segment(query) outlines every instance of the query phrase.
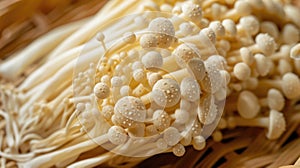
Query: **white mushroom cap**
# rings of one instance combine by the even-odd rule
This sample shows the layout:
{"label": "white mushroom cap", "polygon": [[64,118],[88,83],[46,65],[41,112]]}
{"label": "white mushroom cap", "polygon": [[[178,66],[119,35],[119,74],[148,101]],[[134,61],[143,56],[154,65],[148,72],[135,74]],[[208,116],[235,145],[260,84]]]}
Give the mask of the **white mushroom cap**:
{"label": "white mushroom cap", "polygon": [[259,75],[264,76],[266,76],[269,72],[270,70],[267,58],[264,55],[260,54],[255,54],[254,57],[256,65],[256,69]]}
{"label": "white mushroom cap", "polygon": [[127,140],[127,134],[126,132],[122,127],[118,126],[112,126],[108,131],[107,135],[110,142],[116,145],[120,145],[125,143]]}
{"label": "white mushroom cap", "polygon": [[269,139],[276,139],[281,136],[283,132],[284,132],[286,128],[286,123],[283,114],[275,110],[271,110],[270,112],[269,121],[269,126],[268,131],[266,135]]}
{"label": "white mushroom cap", "polygon": [[112,119],[111,118],[114,113],[114,107],[111,105],[106,105],[102,107],[102,111],[101,112],[104,118],[108,120]]}
{"label": "white mushroom cap", "polygon": [[160,106],[172,107],[178,103],[180,99],[180,87],[178,83],[174,80],[169,78],[163,78],[165,79],[161,79],[154,84],[152,92],[152,97],[155,102]]}
{"label": "white mushroom cap", "polygon": [[127,128],[133,128],[137,126],[138,124],[138,122],[130,119],[122,115],[118,114],[114,114],[111,118],[112,123],[115,125],[122,126],[120,127]]}
{"label": "white mushroom cap", "polygon": [[97,83],[94,87],[94,92],[95,96],[99,99],[104,99],[108,97],[110,93],[110,89],[108,85],[105,83],[99,82],[101,83]]}
{"label": "white mushroom cap", "polygon": [[271,107],[269,108],[277,111],[281,111],[284,107],[285,103],[285,100],[282,94],[279,90],[275,89],[270,89],[268,92],[267,98],[268,102],[268,106]]}
{"label": "white mushroom cap", "polygon": [[180,133],[176,128],[172,127],[168,127],[163,133],[163,138],[169,146],[173,146],[177,144],[180,141],[181,137]]}
{"label": "white mushroom cap", "polygon": [[300,32],[299,27],[298,29],[295,25],[291,24],[286,24],[283,29],[282,32],[282,39],[284,43],[289,44],[294,44],[298,42],[299,42],[300,38]]}
{"label": "white mushroom cap", "polygon": [[176,109],[175,112],[175,118],[177,123],[182,124],[186,123],[189,119],[190,115],[189,114],[186,110],[182,109]]}
{"label": "white mushroom cap", "polygon": [[210,28],[209,27],[207,28],[203,28],[200,32],[199,34],[204,36],[200,36],[200,37],[204,37],[208,38],[211,43],[214,44],[216,43],[216,35],[214,31]]}
{"label": "white mushroom cap", "polygon": [[180,157],[184,155],[185,153],[185,148],[182,144],[178,143],[180,144],[176,144],[172,149],[173,153],[175,156]]}
{"label": "white mushroom cap", "polygon": [[131,96],[125,96],[117,101],[114,108],[115,114],[118,114],[123,116],[131,120],[139,122],[144,122],[146,117],[146,109],[142,101],[138,98]]}
{"label": "white mushroom cap", "polygon": [[256,36],[255,41],[257,45],[264,54],[268,56],[273,54],[275,52],[276,48],[277,47],[273,37],[272,38],[269,34],[265,34],[261,33]]}
{"label": "white mushroom cap", "polygon": [[258,20],[255,16],[249,15],[251,16],[246,16],[241,18],[239,22],[240,22],[240,23],[243,27],[243,28],[247,30],[247,31],[250,35],[254,35],[258,33],[259,31],[260,25]]}
{"label": "white mushroom cap", "polygon": [[249,65],[252,65],[254,62],[254,58],[252,53],[248,48],[244,47],[241,47],[239,51],[243,62]]}
{"label": "white mushroom cap", "polygon": [[197,136],[193,137],[192,144],[193,144],[193,148],[197,150],[201,150],[204,149],[205,145],[206,147],[206,142],[204,138],[205,137],[198,135],[200,136]]}
{"label": "white mushroom cap", "polygon": [[296,74],[292,73],[288,72],[290,73],[286,73],[282,78],[282,89],[285,96],[289,99],[294,99],[300,96],[300,82],[299,78]]}
{"label": "white mushroom cap", "polygon": [[138,82],[141,82],[146,79],[146,74],[144,70],[142,69],[135,69],[133,72],[133,79]]}
{"label": "white mushroom cap", "polygon": [[182,7],[182,11],[185,17],[189,19],[194,22],[199,23],[201,21],[202,17],[202,10],[200,5],[191,3],[184,3]]}
{"label": "white mushroom cap", "polygon": [[123,81],[122,81],[121,77],[117,76],[115,76],[111,78],[111,86],[114,87],[121,87],[123,85]]}
{"label": "white mushroom cap", "polygon": [[193,58],[188,62],[188,66],[191,71],[192,71],[193,75],[196,79],[200,81],[203,80],[204,77],[206,72],[205,65],[204,63],[201,59],[197,58]]}
{"label": "white mushroom cap", "polygon": [[148,30],[152,32],[156,33],[157,45],[158,47],[165,48],[169,47],[173,42],[174,40],[175,33],[175,29],[172,23],[169,19],[161,17],[153,19],[149,24],[148,29]]}
{"label": "white mushroom cap", "polygon": [[277,39],[279,36],[279,31],[277,25],[274,23],[269,21],[265,21],[261,23],[260,26],[260,32],[262,33],[266,33],[273,37],[275,39]]}
{"label": "white mushroom cap", "polygon": [[194,79],[190,77],[186,77],[181,81],[180,88],[181,92],[181,96],[185,99],[192,102],[199,100],[200,96],[200,91],[201,93],[200,87],[197,81]]}
{"label": "white mushroom cap", "polygon": [[168,113],[163,110],[156,110],[153,115],[152,120],[153,118],[153,124],[156,128],[158,131],[162,131],[169,127],[171,122],[171,118],[168,114]]}
{"label": "white mushroom cap", "polygon": [[200,100],[200,103],[198,109],[198,117],[201,123],[205,125],[206,125],[210,124],[214,122],[218,113],[218,110],[216,105],[215,102],[214,98],[210,94],[206,94],[208,95],[204,95]]}
{"label": "white mushroom cap", "polygon": [[181,23],[179,27],[181,35],[184,36],[186,36],[192,33],[193,31],[193,27],[190,23],[186,22],[182,23]]}
{"label": "white mushroom cap", "polygon": [[224,36],[225,34],[225,29],[221,22],[219,21],[213,21],[209,24],[209,28],[211,28],[214,32],[216,36]]}
{"label": "white mushroom cap", "polygon": [[141,36],[140,40],[140,44],[142,48],[146,49],[154,47],[158,46],[157,45],[157,39],[155,34],[145,34]]}
{"label": "white mushroom cap", "polygon": [[245,63],[241,62],[243,63],[237,63],[234,67],[234,68],[233,72],[237,79],[241,80],[245,80],[249,78],[251,74],[251,70],[249,66]]}
{"label": "white mushroom cap", "polygon": [[230,19],[225,19],[222,21],[222,25],[224,26],[226,32],[228,32],[230,36],[236,36],[237,32],[237,29],[234,21]]}
{"label": "white mushroom cap", "polygon": [[186,67],[186,65],[191,59],[196,58],[200,58],[199,56],[195,51],[196,48],[195,45],[192,44],[188,44],[184,43],[180,45],[173,51],[172,56],[174,56],[177,63],[181,68]]}
{"label": "white mushroom cap", "polygon": [[159,52],[155,51],[149,51],[149,52],[145,54],[142,58],[142,63],[144,64],[145,68],[149,69],[154,68],[161,68],[163,64],[163,58],[161,54]]}
{"label": "white mushroom cap", "polygon": [[290,51],[290,57],[294,59],[299,60],[300,58],[300,43],[296,44],[295,47],[294,45]]}
{"label": "white mushroom cap", "polygon": [[168,144],[166,142],[163,138],[161,138],[156,141],[156,145],[159,149],[166,150],[168,148]]}
{"label": "white mushroom cap", "polygon": [[242,117],[248,119],[253,118],[259,113],[260,109],[260,107],[258,99],[254,93],[244,90],[246,91],[243,91],[239,94],[238,99],[237,106],[238,112],[241,116]]}

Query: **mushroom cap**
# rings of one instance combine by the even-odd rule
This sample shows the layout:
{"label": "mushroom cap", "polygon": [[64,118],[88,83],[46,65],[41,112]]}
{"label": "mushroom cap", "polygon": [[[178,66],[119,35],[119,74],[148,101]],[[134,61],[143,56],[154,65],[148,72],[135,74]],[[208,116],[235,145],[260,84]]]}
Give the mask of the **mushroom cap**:
{"label": "mushroom cap", "polygon": [[183,98],[189,101],[194,102],[198,100],[199,100],[201,91],[200,88],[200,87],[197,81],[191,77],[187,77],[182,80],[180,85],[181,95]]}
{"label": "mushroom cap", "polygon": [[114,109],[115,113],[125,117],[131,120],[139,122],[144,122],[146,117],[146,108],[142,101],[138,98],[131,96],[126,96],[124,97],[119,99],[115,105]]}
{"label": "mushroom cap", "polygon": [[145,78],[146,80],[146,75],[144,70],[142,69],[135,69],[133,72],[133,79],[138,82],[142,82]]}
{"label": "mushroom cap", "polygon": [[194,44],[188,44],[184,43],[180,45],[173,51],[172,56],[174,56],[177,63],[180,67],[184,68],[189,61],[194,58],[200,58],[200,57],[195,51],[196,48]]}
{"label": "mushroom cap", "polygon": [[211,28],[214,32],[216,36],[224,36],[225,34],[225,29],[223,25],[222,25],[220,21],[213,21],[209,24],[209,28]]}
{"label": "mushroom cap", "polygon": [[169,146],[173,146],[177,144],[180,140],[181,139],[181,135],[179,131],[177,131],[179,130],[173,127],[169,127],[165,130],[164,130],[163,134],[163,138]]}
{"label": "mushroom cap", "polygon": [[154,86],[154,85],[158,80],[162,79],[162,76],[158,73],[151,73],[148,77],[148,82],[150,86]]}
{"label": "mushroom cap", "polygon": [[126,142],[127,138],[127,134],[126,132],[122,127],[118,126],[113,126],[109,128],[107,135],[110,142],[116,145],[124,144]]}
{"label": "mushroom cap", "polygon": [[112,119],[111,118],[114,113],[114,107],[111,105],[106,105],[102,107],[102,111],[101,112],[104,118],[108,120]]}
{"label": "mushroom cap", "polygon": [[175,109],[175,114],[176,122],[180,124],[185,124],[189,119],[190,115],[186,110],[182,109],[177,109],[176,111]]}
{"label": "mushroom cap", "polygon": [[260,111],[260,107],[258,99],[255,94],[249,91],[245,90],[246,91],[243,91],[239,94],[238,99],[237,106],[238,112],[241,116],[242,117],[246,119],[250,119],[255,117],[259,112]]}
{"label": "mushroom cap", "polygon": [[284,43],[289,44],[297,44],[295,43],[299,42],[300,34],[299,27],[298,29],[295,25],[291,24],[286,24],[283,29],[282,34],[282,38]]}
{"label": "mushroom cap", "polygon": [[159,17],[154,19],[149,23],[148,30],[152,32],[156,35],[157,42],[157,46],[162,48],[166,48],[170,46],[173,43],[175,34],[175,29],[172,23],[169,19],[161,17]]}
{"label": "mushroom cap", "polygon": [[245,63],[241,62],[242,63],[237,63],[234,67],[233,72],[237,79],[242,80],[242,81],[247,79],[249,78],[251,74],[251,70],[249,66]]}
{"label": "mushroom cap", "polygon": [[198,58],[193,58],[188,62],[188,66],[189,68],[192,72],[195,78],[200,81],[204,78],[206,71],[204,62],[202,60]]}
{"label": "mushroom cap", "polygon": [[146,49],[150,48],[155,47],[157,46],[157,42],[156,35],[154,34],[145,34],[141,36],[140,40],[140,44],[142,48]]}
{"label": "mushroom cap", "polygon": [[259,74],[259,75],[264,76],[266,76],[269,72],[270,70],[267,58],[264,55],[260,54],[255,54],[254,57],[256,65],[256,69]]}
{"label": "mushroom cap", "polygon": [[208,95],[204,95],[200,100],[200,103],[198,107],[198,117],[201,123],[205,125],[207,125],[213,123],[215,121],[218,111],[216,104],[215,104],[213,96],[210,94],[206,94]]}
{"label": "mushroom cap", "polygon": [[171,118],[168,114],[168,113],[163,110],[156,110],[153,114],[153,118],[152,116],[153,121],[153,125],[155,126],[158,131],[162,131],[169,127],[171,122]]}
{"label": "mushroom cap", "polygon": [[154,84],[152,92],[152,97],[155,102],[160,106],[172,107],[178,103],[180,99],[180,87],[176,80],[168,78],[164,78],[162,79],[161,79]]}
{"label": "mushroom cap", "polygon": [[183,36],[186,36],[192,33],[193,31],[193,27],[190,23],[186,22],[182,23],[181,23],[179,27],[180,31]]}
{"label": "mushroom cap", "polygon": [[201,37],[205,36],[204,37],[208,38],[211,43],[214,44],[216,43],[216,35],[212,28],[206,27],[208,28],[203,28],[200,32],[199,34],[202,35],[203,35],[203,36],[199,36]]}
{"label": "mushroom cap", "polygon": [[275,52],[276,48],[276,44],[274,38],[272,37],[268,34],[265,34],[261,33],[256,36],[255,41],[258,46],[264,54],[268,56],[273,54]]}
{"label": "mushroom cap", "polygon": [[120,127],[127,128],[133,128],[137,126],[138,124],[138,122],[130,119],[122,115],[118,114],[114,114],[111,118],[112,123],[115,125],[122,126]]}
{"label": "mushroom cap", "polygon": [[267,96],[268,104],[269,108],[274,110],[281,111],[283,109],[285,102],[285,100],[282,94],[279,90],[275,89],[270,89],[268,92]]}
{"label": "mushroom cap", "polygon": [[184,3],[184,5],[182,7],[182,11],[184,15],[192,21],[197,23],[201,21],[202,17],[202,9],[200,5],[191,3]]}
{"label": "mushroom cap", "polygon": [[123,79],[122,81],[121,77],[117,76],[115,76],[111,78],[111,86],[114,87],[121,87],[123,83]]}
{"label": "mushroom cap", "polygon": [[266,33],[273,37],[273,38],[277,39],[279,36],[279,32],[278,28],[276,24],[270,21],[265,21],[261,23],[260,26],[260,32],[262,33]]}
{"label": "mushroom cap", "polygon": [[168,147],[168,145],[164,139],[161,138],[157,140],[156,143],[157,148],[164,150],[166,150]]}
{"label": "mushroom cap", "polygon": [[142,58],[142,63],[144,64],[145,68],[149,69],[156,68],[161,68],[163,64],[163,58],[161,54],[159,52],[155,51],[150,51],[146,53]]}
{"label": "mushroom cap", "polygon": [[249,65],[252,65],[254,61],[254,59],[253,55],[249,49],[245,47],[241,47],[239,51],[243,62]]}
{"label": "mushroom cap", "polygon": [[300,43],[296,44],[295,47],[294,45],[290,51],[290,57],[294,59],[299,60],[300,58]]}
{"label": "mushroom cap", "polygon": [[286,73],[282,78],[282,89],[285,96],[289,99],[294,99],[300,96],[300,82],[299,78],[296,74],[289,72],[290,73]]}
{"label": "mushroom cap", "polygon": [[251,16],[246,16],[241,18],[239,22],[240,22],[240,23],[243,27],[243,28],[247,30],[247,31],[250,35],[254,35],[258,33],[260,28],[260,25],[258,20],[255,16],[249,15]]}
{"label": "mushroom cap", "polygon": [[206,145],[206,142],[203,136],[198,135],[198,136],[193,137],[193,141],[192,142],[194,149],[198,150],[202,150]]}
{"label": "mushroom cap", "polygon": [[94,92],[95,96],[99,99],[104,99],[108,97],[110,93],[110,89],[108,85],[106,83],[100,82],[98,83],[94,86]]}
{"label": "mushroom cap", "polygon": [[236,9],[237,13],[239,13],[241,15],[249,15],[251,13],[252,9],[249,4],[248,2],[244,1],[237,1],[234,5],[234,9]]}
{"label": "mushroom cap", "polygon": [[283,114],[275,110],[271,110],[270,112],[269,121],[269,127],[266,135],[268,139],[272,140],[275,139],[279,138],[285,130],[286,128],[286,123]]}
{"label": "mushroom cap", "polygon": [[180,157],[184,155],[185,153],[185,147],[181,144],[179,143],[175,145],[172,149],[173,153],[175,156]]}

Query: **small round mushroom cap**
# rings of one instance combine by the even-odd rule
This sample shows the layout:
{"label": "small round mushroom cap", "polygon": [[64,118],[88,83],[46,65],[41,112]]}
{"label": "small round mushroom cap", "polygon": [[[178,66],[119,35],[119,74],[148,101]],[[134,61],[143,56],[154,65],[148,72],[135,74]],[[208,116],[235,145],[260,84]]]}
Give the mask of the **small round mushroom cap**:
{"label": "small round mushroom cap", "polygon": [[258,33],[259,31],[260,25],[258,20],[255,16],[249,15],[251,16],[246,16],[241,18],[239,22],[240,22],[240,23],[243,27],[243,28],[247,30],[247,31],[250,35],[254,35]]}
{"label": "small round mushroom cap", "polygon": [[112,87],[121,87],[123,83],[122,79],[120,78],[122,77],[116,76],[115,76],[111,78],[111,83]]}
{"label": "small round mushroom cap", "polygon": [[146,80],[146,75],[144,70],[142,69],[135,69],[133,72],[133,79],[138,82],[142,82],[145,78]]}
{"label": "small round mushroom cap", "polygon": [[196,48],[195,45],[191,44],[187,44],[186,43],[179,45],[174,51],[171,56],[174,56],[177,63],[180,67],[186,67],[186,65],[191,59],[196,58],[200,58],[198,54],[195,51]]}
{"label": "small round mushroom cap", "polygon": [[249,66],[245,63],[241,62],[242,63],[237,63],[234,67],[234,68],[233,72],[236,78],[243,81],[244,80],[248,79],[249,78],[251,74],[251,70]]}
{"label": "small round mushroom cap", "polygon": [[234,5],[234,9],[236,9],[237,13],[238,13],[243,16],[248,15],[250,14],[252,10],[248,2],[244,1],[237,1]]}
{"label": "small round mushroom cap", "polygon": [[269,72],[270,70],[267,58],[264,55],[260,54],[256,54],[255,53],[254,58],[256,65],[256,69],[259,75],[264,76],[266,76]]}
{"label": "small round mushroom cap", "polygon": [[165,48],[169,47],[173,42],[174,40],[175,33],[175,29],[172,23],[169,19],[161,17],[159,17],[154,19],[149,23],[148,30],[156,34],[157,44],[158,47]]}
{"label": "small round mushroom cap", "polygon": [[104,107],[103,105],[102,111],[101,111],[104,118],[108,120],[110,120],[112,116],[114,113],[114,107],[111,105],[105,105]]}
{"label": "small round mushroom cap", "polygon": [[184,3],[184,5],[182,7],[182,11],[184,15],[192,21],[197,23],[201,21],[202,17],[202,10],[200,5],[191,3]]}
{"label": "small round mushroom cap", "polygon": [[268,92],[267,96],[268,106],[271,107],[269,108],[277,111],[281,111],[284,107],[285,103],[285,100],[282,94],[279,90],[275,89],[270,89]]}
{"label": "small round mushroom cap", "polygon": [[138,98],[131,96],[125,96],[117,101],[114,108],[115,114],[119,114],[131,120],[139,122],[144,122],[146,117],[146,108],[142,101]]}
{"label": "small round mushroom cap", "polygon": [[181,139],[181,135],[179,131],[176,128],[172,127],[168,127],[163,133],[163,138],[169,146],[173,146],[177,144],[180,140]]}
{"label": "small round mushroom cap", "polygon": [[178,83],[173,79],[167,78],[163,78],[165,79],[161,79],[154,84],[152,92],[152,97],[155,102],[160,106],[172,107],[178,103],[180,99],[180,87]]}
{"label": "small round mushroom cap", "polygon": [[99,99],[104,99],[108,97],[110,93],[110,89],[106,83],[101,82],[97,83],[94,87],[94,92],[95,96]]}
{"label": "small round mushroom cap", "polygon": [[276,44],[274,38],[272,37],[268,34],[265,34],[261,33],[256,36],[255,41],[257,45],[261,50],[264,54],[268,56],[273,54],[275,52],[276,48]]}
{"label": "small round mushroom cap", "polygon": [[166,150],[168,147],[168,145],[164,139],[161,138],[157,140],[156,145],[159,149]]}
{"label": "small round mushroom cap", "polygon": [[120,145],[125,143],[127,140],[127,134],[126,132],[122,127],[118,126],[112,126],[108,131],[107,135],[110,142],[116,145]]}
{"label": "small round mushroom cap", "polygon": [[194,77],[198,80],[200,81],[203,80],[204,77],[206,72],[205,65],[203,61],[201,59],[197,58],[193,58],[188,62],[188,66],[192,72]]}
{"label": "small round mushroom cap", "polygon": [[200,91],[201,93],[200,87],[197,81],[191,77],[187,77],[182,80],[180,85],[181,95],[183,98],[189,101],[194,102],[198,100],[199,100],[200,96]]}
{"label": "small round mushroom cap", "polygon": [[163,110],[156,110],[153,115],[153,124],[156,128],[158,131],[162,131],[169,127],[171,122],[171,118],[168,114],[168,113]]}
{"label": "small round mushroom cap", "polygon": [[179,28],[182,35],[185,36],[186,36],[192,33],[193,31],[193,27],[190,23],[186,22],[185,22],[181,24],[180,24]]}
{"label": "small round mushroom cap", "polygon": [[237,106],[238,112],[241,116],[242,117],[246,119],[250,119],[255,117],[259,112],[260,111],[260,107],[258,99],[254,93],[244,90],[246,91],[242,91],[239,95],[238,98]]}
{"label": "small round mushroom cap", "polygon": [[265,21],[261,23],[260,26],[260,32],[262,33],[266,33],[270,35],[274,38],[277,39],[279,36],[279,32],[278,28],[276,24],[270,21]]}
{"label": "small round mushroom cap", "polygon": [[161,68],[163,64],[163,58],[161,54],[159,52],[155,51],[151,51],[147,53],[142,57],[142,63],[144,64],[145,68],[149,69],[156,68]]}
{"label": "small round mushroom cap", "polygon": [[208,57],[205,61],[205,65],[209,68],[213,68],[217,70],[222,70],[227,66],[227,62],[225,58],[223,56],[217,55],[212,55]]}
{"label": "small round mushroom cap", "polygon": [[224,36],[225,34],[225,29],[223,25],[222,25],[220,21],[213,21],[209,24],[209,28],[211,28],[214,32],[216,36]]}
{"label": "small round mushroom cap", "polygon": [[216,35],[214,31],[210,28],[203,28],[200,32],[199,34],[202,35],[204,35],[204,37],[208,38],[211,43],[214,44],[216,43]]}
{"label": "small round mushroom cap", "polygon": [[271,110],[270,112],[269,121],[269,126],[267,134],[266,133],[267,138],[271,140],[279,138],[285,130],[286,128],[286,123],[283,114],[275,110]]}
{"label": "small round mushroom cap", "polygon": [[290,51],[290,57],[297,60],[300,60],[300,43],[296,44],[295,47],[294,45]]}
{"label": "small round mushroom cap", "polygon": [[300,38],[300,32],[299,27],[298,29],[295,25],[291,24],[286,24],[283,29],[282,32],[282,38],[284,43],[289,44],[297,44],[295,43],[299,42]]}
{"label": "small round mushroom cap", "polygon": [[204,138],[205,137],[198,135],[200,136],[197,136],[193,137],[192,144],[193,144],[193,148],[197,150],[201,150],[205,148],[206,144],[206,142]]}
{"label": "small round mushroom cap", "polygon": [[243,62],[249,65],[252,65],[254,63],[254,59],[253,55],[249,49],[245,47],[243,47],[239,49],[240,53],[240,54]]}
{"label": "small round mushroom cap", "polygon": [[180,157],[184,155],[185,153],[185,148],[182,144],[178,143],[180,144],[176,144],[172,149],[173,153],[175,156]]}
{"label": "small round mushroom cap", "polygon": [[290,73],[286,73],[282,78],[282,89],[285,96],[289,99],[294,99],[299,97],[300,95],[300,82],[299,78],[296,74],[289,72]]}
{"label": "small round mushroom cap", "polygon": [[231,36],[235,36],[237,33],[237,29],[234,21],[230,19],[225,19],[222,21],[222,25],[224,26],[226,32],[228,32]]}
{"label": "small round mushroom cap", "polygon": [[141,36],[140,40],[140,44],[142,48],[146,49],[150,48],[155,47],[157,46],[157,42],[156,35],[154,34],[145,34]]}

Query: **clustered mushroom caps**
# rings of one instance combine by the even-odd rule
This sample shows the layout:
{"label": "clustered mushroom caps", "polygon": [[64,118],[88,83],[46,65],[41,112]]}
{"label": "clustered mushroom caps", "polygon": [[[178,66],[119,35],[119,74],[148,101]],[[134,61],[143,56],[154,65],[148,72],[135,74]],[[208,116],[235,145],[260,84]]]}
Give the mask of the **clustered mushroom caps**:
{"label": "clustered mushroom caps", "polygon": [[[157,4],[153,1],[129,1],[111,2],[83,27],[83,22],[77,22],[49,33],[23,51],[16,54],[13,59],[1,61],[0,76],[6,80],[13,80],[22,73],[32,64],[47,54],[41,65],[18,86],[1,85],[0,89],[2,105],[0,114],[6,121],[4,143],[1,148],[1,157],[17,161],[22,167],[50,167],[55,164],[64,167],[68,165],[81,167],[94,165],[96,161],[84,160],[73,164],[79,155],[95,148],[97,144],[101,145],[109,143],[115,145],[113,151],[123,154],[132,152],[143,153],[146,149],[155,148],[165,151],[169,148],[177,156],[185,155],[185,146],[191,145],[199,151],[206,145],[204,132],[206,126],[216,122],[218,114],[222,109],[216,105],[228,97],[228,105],[217,129],[213,134],[213,139],[217,141],[223,140],[221,130],[238,126],[251,126],[267,128],[267,139],[278,139],[284,131],[286,126],[285,115],[282,113],[287,100],[297,101],[300,97],[300,46],[299,41],[300,13],[298,9],[283,1],[236,1],[220,3],[216,1],[197,1],[175,2],[171,4]],[[108,23],[111,19],[122,15],[146,11],[160,10],[170,12],[175,16],[143,14],[135,16],[129,16],[119,22]],[[143,140],[139,141],[141,148],[133,150],[132,139],[150,137],[155,140],[146,146]],[[96,42],[84,50],[86,42],[94,36]],[[72,74],[75,65],[79,72],[74,76],[72,93]],[[102,164],[113,154],[108,153],[106,159],[100,158],[97,163]],[[43,42],[38,46],[47,47],[47,51],[36,45],[38,41]],[[99,55],[104,55],[96,68]],[[85,133],[97,137],[92,140]],[[81,54],[83,59],[75,60]],[[50,37],[57,37],[56,42]]]}

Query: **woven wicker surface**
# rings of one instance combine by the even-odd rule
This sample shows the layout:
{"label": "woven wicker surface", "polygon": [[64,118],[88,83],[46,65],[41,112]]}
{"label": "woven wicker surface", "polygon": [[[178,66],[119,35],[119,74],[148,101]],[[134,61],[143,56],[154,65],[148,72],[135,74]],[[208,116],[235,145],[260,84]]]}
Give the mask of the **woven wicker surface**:
{"label": "woven wicker surface", "polygon": [[[288,122],[287,130],[281,138],[275,141],[271,141],[265,138],[265,133],[263,130],[254,128],[240,128],[232,130],[224,130],[223,139],[221,142],[216,142],[211,139],[208,140],[206,148],[199,152],[190,147],[186,154],[182,158],[178,158],[172,154],[160,154],[147,159],[138,164],[137,167],[192,167],[219,167],[223,168],[240,167],[278,167],[286,165],[299,164],[300,161],[296,162],[300,155],[300,115],[295,112],[300,110],[300,106],[295,102],[291,102],[286,107],[284,112],[287,117]],[[73,21],[95,14],[105,2],[104,0],[92,0],[88,1],[78,0],[53,0],[45,2],[40,0],[30,0],[26,1],[12,0],[2,0],[0,3],[0,58],[5,58],[28,44],[41,35],[58,26]],[[12,162],[7,166],[14,167],[14,162]],[[137,163],[142,159],[134,158]],[[295,1],[295,4],[300,5],[300,1]],[[23,9],[24,3],[29,7]],[[81,156],[84,157],[89,157],[89,154]],[[296,165],[291,167],[297,167]]]}

